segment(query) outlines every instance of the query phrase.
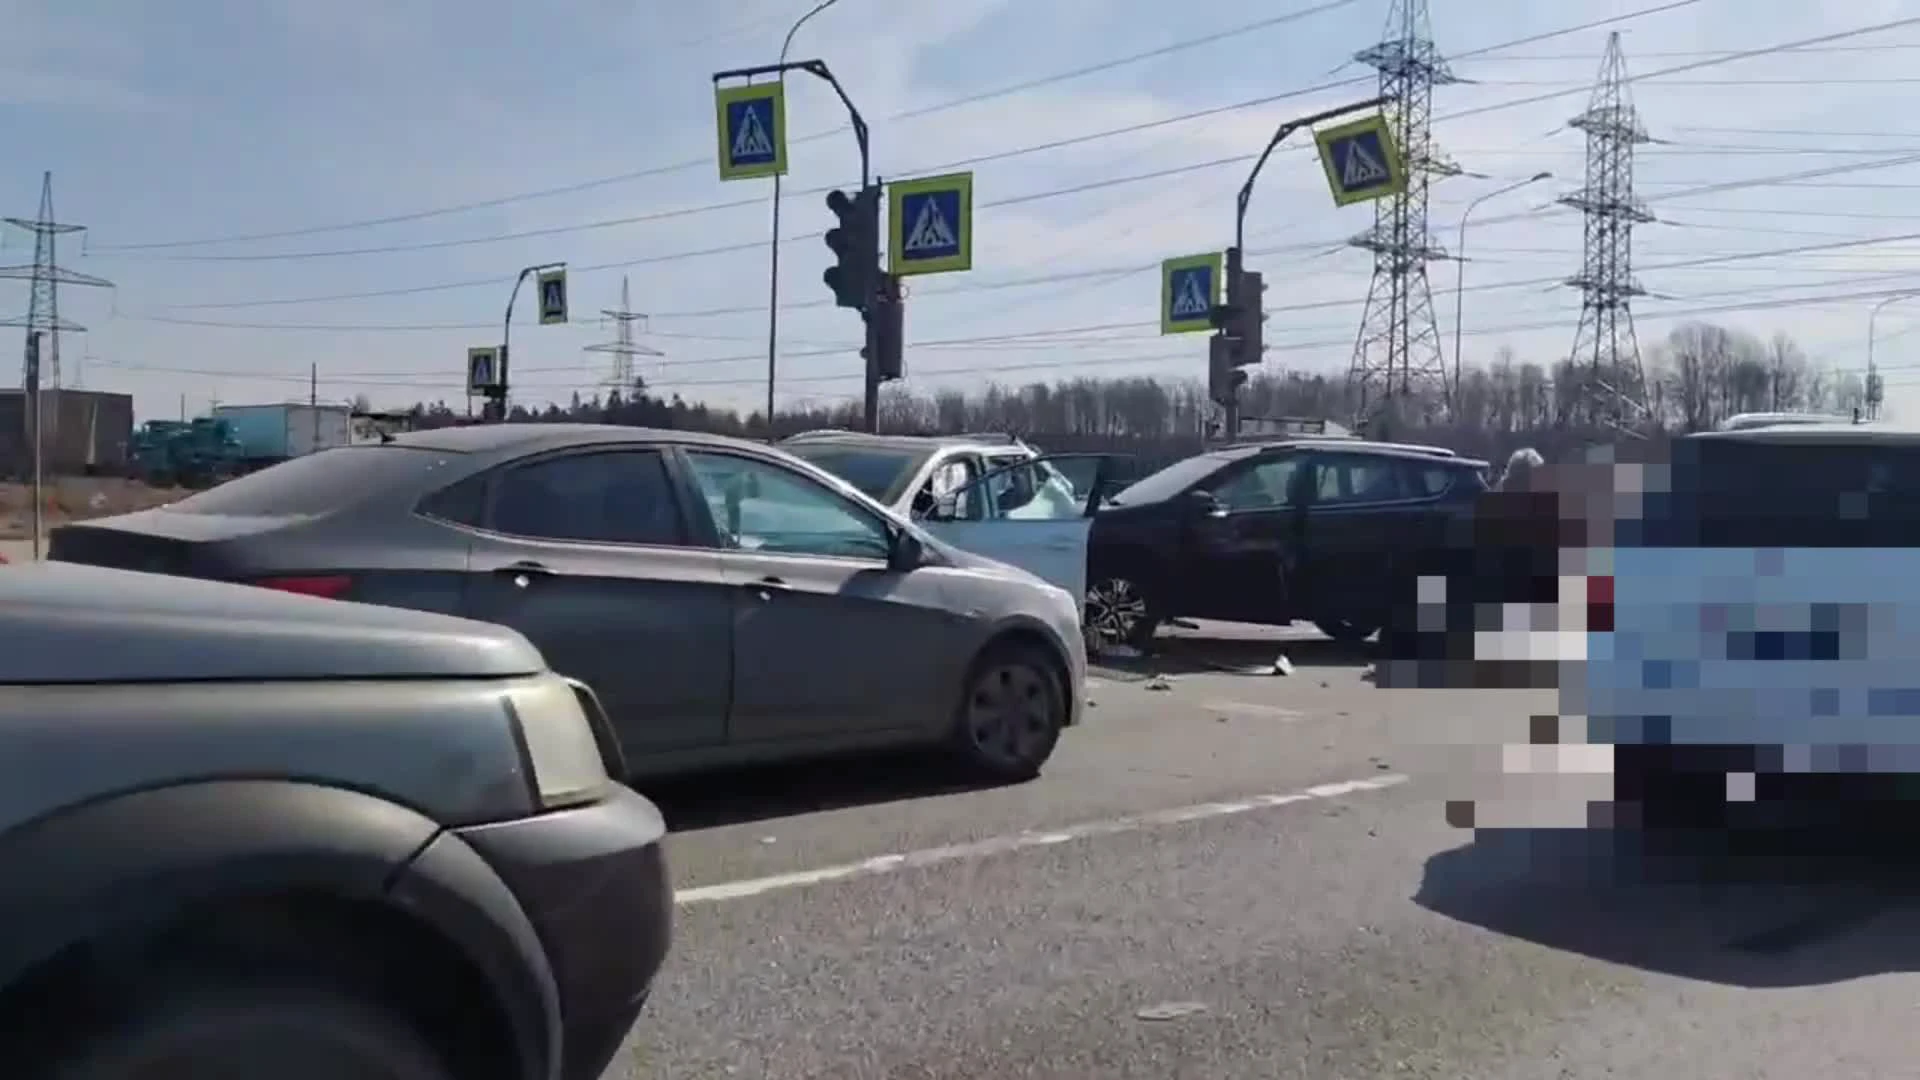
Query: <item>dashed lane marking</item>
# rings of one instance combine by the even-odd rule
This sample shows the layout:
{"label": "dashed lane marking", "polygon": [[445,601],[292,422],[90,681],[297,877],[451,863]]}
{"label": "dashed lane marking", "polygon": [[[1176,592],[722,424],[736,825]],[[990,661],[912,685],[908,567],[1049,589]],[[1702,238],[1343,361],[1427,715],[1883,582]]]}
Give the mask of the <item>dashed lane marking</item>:
{"label": "dashed lane marking", "polygon": [[1303,719],[1306,714],[1296,710],[1250,702],[1231,700],[1208,700],[1201,703],[1201,708],[1217,712],[1275,719],[1285,721],[1293,721]]}
{"label": "dashed lane marking", "polygon": [[1259,795],[1233,801],[1208,803],[1069,826],[1052,830],[1036,830],[971,842],[878,856],[846,864],[679,890],[676,894],[676,904],[690,906],[742,899],[777,891],[807,887],[831,882],[982,858],[1098,837],[1144,831],[1317,800],[1328,800],[1396,786],[1409,780],[1405,774],[1387,774],[1320,785],[1289,793]]}

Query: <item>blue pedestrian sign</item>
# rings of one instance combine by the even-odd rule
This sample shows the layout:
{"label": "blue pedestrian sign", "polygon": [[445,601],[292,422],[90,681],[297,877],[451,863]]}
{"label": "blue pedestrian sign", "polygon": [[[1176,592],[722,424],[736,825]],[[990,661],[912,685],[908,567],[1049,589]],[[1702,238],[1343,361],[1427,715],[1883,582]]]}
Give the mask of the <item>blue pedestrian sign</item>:
{"label": "blue pedestrian sign", "polygon": [[972,253],[972,173],[966,172],[908,181],[895,181],[889,185],[889,272],[897,276],[970,270]]}
{"label": "blue pedestrian sign", "polygon": [[1407,187],[1406,172],[1385,117],[1376,115],[1315,131],[1316,144],[1336,204],[1340,206],[1401,194]]}
{"label": "blue pedestrian sign", "polygon": [[1224,259],[1221,252],[1167,259],[1162,263],[1160,318],[1162,334],[1211,331],[1213,327],[1212,314],[1222,288]]}
{"label": "blue pedestrian sign", "polygon": [[785,113],[783,84],[776,82],[714,89],[720,178],[724,181],[761,178],[785,174],[787,167]]}

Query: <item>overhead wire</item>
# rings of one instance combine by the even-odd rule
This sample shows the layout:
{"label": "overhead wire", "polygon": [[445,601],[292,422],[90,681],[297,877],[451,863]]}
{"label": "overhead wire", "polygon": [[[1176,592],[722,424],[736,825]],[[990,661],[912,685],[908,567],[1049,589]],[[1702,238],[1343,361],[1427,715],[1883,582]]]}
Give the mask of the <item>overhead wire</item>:
{"label": "overhead wire", "polygon": [[[492,277],[322,296],[261,299],[180,305],[179,310],[226,309],[361,300],[396,295],[410,295],[498,284]],[[1013,205],[1124,184],[1200,171],[1250,160],[1256,155],[1244,154],[1191,163],[1128,177],[1108,178],[1057,189],[1051,189],[990,203],[981,206]],[[580,267],[581,272],[626,269],[637,266],[758,249],[766,241],[756,241]],[[1585,90],[1551,92],[1461,110],[1435,118],[1436,123],[1552,100]],[[1794,42],[1747,50],[1633,77],[1639,79],[1749,58],[1801,44]],[[1920,15],[1845,31],[1823,34],[1803,41],[1828,41],[1920,23]],[[1918,154],[1894,161],[1835,167],[1833,172],[1891,165],[1920,159]],[[1724,184],[1705,186],[1701,190],[1733,190],[1755,181],[1735,181]],[[807,233],[783,241],[812,239],[824,233]],[[1163,121],[1154,121],[1137,129],[1159,126]],[[1495,219],[1485,219],[1479,225],[1492,224]],[[1055,144],[1065,144],[1076,140],[1056,140]],[[1817,169],[1807,175],[1821,174]]]}

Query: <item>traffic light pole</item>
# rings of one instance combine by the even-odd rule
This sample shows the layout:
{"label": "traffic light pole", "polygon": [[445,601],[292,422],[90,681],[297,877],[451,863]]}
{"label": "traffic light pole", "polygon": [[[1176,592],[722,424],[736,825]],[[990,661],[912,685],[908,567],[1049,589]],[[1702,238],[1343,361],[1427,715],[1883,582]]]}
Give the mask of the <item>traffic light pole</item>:
{"label": "traffic light pole", "polygon": [[507,415],[507,402],[509,390],[509,349],[511,322],[518,293],[528,277],[543,271],[563,267],[565,263],[547,263],[525,267],[518,274],[509,296],[504,315],[502,340],[496,361],[498,390],[490,402],[493,422],[505,422]]}
{"label": "traffic light pole", "polygon": [[[867,187],[870,180],[870,145],[868,125],[824,60],[785,61],[783,44],[782,60],[776,64],[718,72],[712,76],[716,83],[727,78],[748,78],[797,70],[806,72],[824,80],[833,88],[847,110],[859,149],[861,164],[861,187]],[[769,439],[773,439],[774,391],[777,361],[779,248],[779,190],[780,178],[776,175],[770,259],[768,344],[768,369],[766,415]],[[828,5],[821,4],[800,19],[801,23]],[[793,30],[788,32],[787,44],[791,43]]]}
{"label": "traffic light pole", "polygon": [[1370,99],[1341,106],[1284,122],[1279,126],[1258,158],[1237,195],[1234,245],[1237,249],[1243,247],[1245,219],[1256,181],[1271,155],[1284,139],[1298,129],[1310,126],[1354,112],[1380,107],[1390,99],[1382,95]]}
{"label": "traffic light pole", "polygon": [[[1244,244],[1244,226],[1254,187],[1257,179],[1271,155],[1286,137],[1303,127],[1307,127],[1351,113],[1381,106],[1389,99],[1383,96],[1376,97],[1337,107],[1284,122],[1278,127],[1257,159],[1237,195],[1233,246],[1227,261],[1228,291],[1235,299],[1243,298],[1245,284],[1241,260]],[[1238,436],[1240,423],[1239,406],[1236,393],[1221,403],[1223,410],[1222,432],[1230,442]],[[1255,291],[1261,287],[1256,275],[1252,284]],[[1258,352],[1246,363],[1258,363],[1259,357]]]}

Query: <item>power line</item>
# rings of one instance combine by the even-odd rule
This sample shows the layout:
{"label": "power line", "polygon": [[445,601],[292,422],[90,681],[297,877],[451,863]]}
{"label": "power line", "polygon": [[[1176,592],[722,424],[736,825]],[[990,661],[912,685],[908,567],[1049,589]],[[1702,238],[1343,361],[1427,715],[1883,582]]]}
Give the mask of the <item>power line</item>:
{"label": "power line", "polygon": [[[1667,192],[1645,199],[1650,203],[1787,183],[1842,173],[1854,173],[1920,162],[1920,152],[1869,162],[1858,162],[1699,185],[1691,189]],[[997,290],[1146,272],[1159,266],[1157,261],[1062,272],[996,282],[973,282],[918,294],[922,298],[956,293]],[[234,329],[310,329],[317,332],[368,332],[483,328],[476,324],[328,325],[308,324],[229,323],[150,315],[130,317],[141,320]],[[761,305],[655,312],[653,318],[695,319],[758,312]],[[1308,252],[1344,244],[1341,238],[1327,239],[1250,249],[1246,254],[1257,255]],[[1531,210],[1485,218],[1476,223],[1482,227],[1532,221],[1546,214],[1565,212],[1557,203]],[[285,305],[339,299],[343,296],[191,305],[175,310],[196,310]],[[401,289],[401,293],[439,291],[497,283],[492,278]],[[783,311],[829,306],[830,300],[783,303]],[[694,257],[699,253],[684,252],[650,258],[652,262]],[[353,295],[343,299],[359,299],[390,295],[394,290]],[[584,270],[604,269],[628,264],[610,264],[606,267],[580,267]],[[1689,207],[1687,213],[1713,209]]]}
{"label": "power line", "polygon": [[[248,262],[263,261],[290,261],[403,253],[481,245],[660,222],[709,213],[764,205],[764,198],[745,198],[600,220],[478,236],[354,248],[275,253],[151,256],[158,261]],[[1366,77],[1354,77],[1122,126],[937,164],[905,172],[897,179],[907,179],[1064,148],[1208,118],[1374,81]],[[1524,39],[1529,42],[1664,11],[1700,0],[1680,0],[1674,3]],[[209,245],[242,239],[232,238],[92,247],[90,253]],[[281,235],[297,235],[355,227],[366,223],[350,223]],[[804,189],[795,195],[824,194],[845,184]],[[1501,43],[1462,54],[1472,56],[1508,47],[1511,43]],[[1253,158],[1251,154],[1218,160],[1220,165],[1245,163]],[[704,255],[751,249],[752,244],[698,253]],[[246,239],[275,238],[264,234]]]}
{"label": "power line", "polygon": [[[1911,293],[1910,286],[1782,299],[1773,297],[1737,303],[1711,305],[1657,312],[1640,316],[1641,321],[1666,321],[1764,309],[1791,308],[1858,302]],[[931,378],[947,376],[1054,370],[1064,368],[1191,360],[1194,354],[1186,351],[1144,356],[1107,356],[1067,361],[1053,360],[994,365],[970,364],[919,371],[910,377]],[[185,369],[115,365],[120,369],[172,374],[203,374],[207,376],[302,382],[309,377],[303,374],[230,371],[207,372]],[[380,381],[332,376],[322,381],[350,382],[365,386],[416,389],[444,389],[460,385],[457,375],[438,380]],[[1501,325],[1467,330],[1464,336],[1477,337],[1565,329],[1565,319]],[[761,385],[760,376],[741,378],[694,379],[665,383],[649,389],[650,394],[691,388]],[[1352,342],[1345,336],[1315,341],[1268,345],[1269,353],[1295,353],[1348,348]],[[593,389],[592,376],[575,367],[563,370],[580,373],[581,382],[526,385],[529,390]],[[788,381],[806,383],[853,381],[863,377],[857,372],[796,375]],[[850,356],[856,349],[849,347],[831,352]],[[762,353],[738,359],[762,359]]]}
{"label": "power line", "polygon": [[[280,239],[411,222],[538,199],[578,193],[592,189],[711,165],[711,157],[701,157],[566,185],[394,215],[268,232],[114,245],[96,245],[92,251],[123,251],[202,246]],[[1152,49],[890,115],[884,120],[891,121],[925,116],[1114,69],[1307,18],[1344,7],[1358,0],[1332,0],[1306,8],[1260,19]],[[831,129],[789,139],[789,146],[819,141],[850,130],[846,124]]]}
{"label": "power line", "polygon": [[[181,306],[181,310],[220,309],[345,301],[497,285],[497,281],[490,277],[426,285],[397,287],[373,291],[325,296],[211,303]],[[1832,41],[1912,24],[1920,24],[1920,16],[1908,18],[1725,55],[1716,59],[1701,61],[1630,77],[1632,82],[1680,71],[1691,70],[1777,52],[1812,42]],[[1151,173],[1092,182],[1072,188],[1040,192],[982,206],[1006,205],[1173,175],[1246,162],[1255,155],[1247,154],[1193,163]],[[631,268],[639,265],[758,249],[766,242],[758,241],[577,268],[581,272]],[[1579,87],[1572,90],[1555,91],[1466,109],[1435,118],[1435,122],[1455,120],[1552,100],[1583,92]],[[1730,190],[1754,184],[1758,181],[1734,181],[1714,186],[1710,190]],[[1065,145],[1095,137],[1091,135],[1056,141],[1046,146]],[[1871,165],[1838,166],[1833,171],[1858,171]],[[1173,118],[1139,126],[1139,131],[1173,122]],[[1675,0],[1657,11],[1700,1]],[[807,240],[824,234],[811,233],[782,240]],[[1210,111],[1218,112],[1242,106],[1230,106]],[[1628,15],[1600,22],[1620,21]],[[1531,41],[1549,35],[1535,35]],[[1555,31],[1556,35],[1572,31]],[[1296,153],[1305,148],[1294,147]],[[1031,152],[1031,147],[1019,152]]]}

